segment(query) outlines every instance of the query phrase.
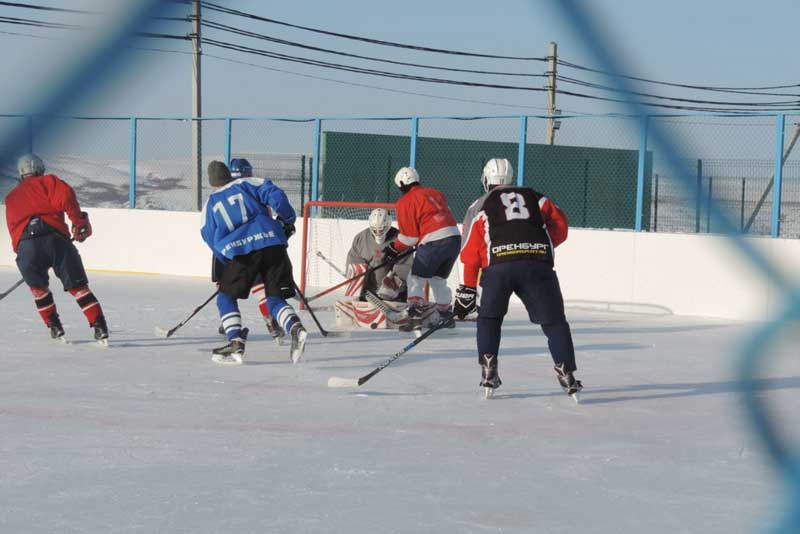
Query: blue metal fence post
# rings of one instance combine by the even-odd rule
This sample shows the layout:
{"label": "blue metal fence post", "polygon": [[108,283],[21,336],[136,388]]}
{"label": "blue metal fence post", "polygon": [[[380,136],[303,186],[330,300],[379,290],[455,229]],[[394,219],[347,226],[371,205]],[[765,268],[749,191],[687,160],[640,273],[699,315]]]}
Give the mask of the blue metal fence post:
{"label": "blue metal fence post", "polygon": [[232,125],[232,118],[225,118],[225,163],[230,166],[231,156],[231,147]]}
{"label": "blue metal fence post", "polygon": [[29,115],[27,117],[26,142],[26,153],[33,153],[34,137],[33,117]]}
{"label": "blue metal fence post", "polygon": [[315,119],[314,124],[315,129],[314,133],[313,160],[311,182],[311,200],[315,201],[319,200],[319,177],[320,157],[321,143],[322,119]]}
{"label": "blue metal fence post", "polygon": [[640,136],[638,160],[637,179],[636,204],[635,223],[635,231],[639,232],[642,231],[642,227],[645,179],[645,168],[647,149],[648,126],[649,120],[647,114],[640,117]]}
{"label": "blue metal fence post", "polygon": [[520,119],[519,144],[518,149],[517,172],[517,179],[516,186],[524,186],[525,151],[527,139],[527,116],[521,116]]}
{"label": "blue metal fence post", "polygon": [[132,209],[136,207],[136,170],[137,148],[137,119],[133,116],[130,120],[130,153],[129,162],[130,166],[129,185],[129,208]]}
{"label": "blue metal fence post", "polygon": [[416,166],[417,140],[418,134],[418,127],[419,121],[418,117],[412,117],[411,122],[410,147],[409,167],[415,168]]}
{"label": "blue metal fence post", "polygon": [[785,130],[785,114],[779,114],[776,118],[775,166],[774,174],[773,195],[771,227],[771,235],[774,239],[780,236],[780,216],[782,185],[783,157]]}

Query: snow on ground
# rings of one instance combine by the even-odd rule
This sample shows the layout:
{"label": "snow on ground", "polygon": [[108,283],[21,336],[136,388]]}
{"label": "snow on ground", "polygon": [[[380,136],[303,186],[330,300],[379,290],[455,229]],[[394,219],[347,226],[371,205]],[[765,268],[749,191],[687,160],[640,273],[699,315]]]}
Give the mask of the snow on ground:
{"label": "snow on ground", "polygon": [[[6,328],[0,331],[4,364],[0,384],[0,532],[118,533],[315,532],[346,533],[539,532],[755,532],[780,511],[780,485],[741,416],[739,391],[732,375],[733,351],[751,327],[711,319],[568,310],[585,390],[583,405],[577,406],[558,389],[543,336],[515,308],[507,321],[500,364],[504,384],[493,401],[480,398],[472,323],[458,325],[458,335],[434,335],[357,390],[328,390],[328,376],[362,376],[409,340],[398,332],[357,332],[349,339],[324,340],[312,333],[304,365],[291,366],[287,348],[277,349],[260,324],[253,300],[242,303],[246,321],[253,329],[244,367],[222,367],[211,363],[209,349],[222,343],[212,305],[169,340],[154,337],[153,326],[175,326],[213,291],[208,280],[91,273],[92,285],[109,317],[113,346],[105,351],[89,344],[90,334],[72,298],[58,290],[55,295],[72,346],[50,342],[24,286],[0,303]],[[783,418],[798,423],[800,372],[796,359],[770,369],[763,395],[782,406]],[[15,270],[0,268],[0,289],[19,279]],[[331,312],[322,312],[322,322],[332,326]]]}

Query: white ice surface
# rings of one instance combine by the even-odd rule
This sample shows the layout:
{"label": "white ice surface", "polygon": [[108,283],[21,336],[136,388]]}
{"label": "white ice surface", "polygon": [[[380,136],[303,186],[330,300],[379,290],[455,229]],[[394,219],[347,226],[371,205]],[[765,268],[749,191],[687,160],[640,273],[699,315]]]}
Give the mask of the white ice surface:
{"label": "white ice surface", "polygon": [[[697,318],[613,314],[569,309],[585,402],[577,407],[557,386],[543,335],[515,308],[507,319],[500,360],[503,385],[493,400],[482,400],[474,344],[474,323],[458,325],[458,335],[434,335],[357,390],[327,389],[329,376],[360,377],[410,340],[395,331],[356,332],[351,339],[322,340],[304,313],[310,336],[304,365],[291,366],[287,347],[278,349],[268,338],[251,299],[241,306],[252,332],[243,367],[222,367],[210,362],[210,348],[222,344],[212,304],[170,339],[155,338],[153,327],[172,328],[214,290],[206,280],[90,273],[93,288],[107,312],[113,346],[105,350],[89,345],[90,332],[73,300],[54,285],[56,301],[72,345],[59,346],[50,341],[24,285],[0,303],[3,320],[0,383],[0,533],[203,533],[328,532],[332,533],[635,532],[756,532],[781,511],[781,485],[744,421],[732,369],[733,351],[751,326]],[[800,370],[795,358],[769,371],[763,395],[781,406],[783,421],[798,426]],[[0,288],[5,289],[19,278],[13,269],[0,269]],[[330,328],[333,322],[330,312],[320,314]]]}

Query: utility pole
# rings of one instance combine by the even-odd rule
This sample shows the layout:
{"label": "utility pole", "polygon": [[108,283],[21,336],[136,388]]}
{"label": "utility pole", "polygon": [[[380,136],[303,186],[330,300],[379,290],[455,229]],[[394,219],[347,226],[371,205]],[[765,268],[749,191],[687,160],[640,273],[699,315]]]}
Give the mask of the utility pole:
{"label": "utility pole", "polygon": [[201,9],[200,0],[193,0],[192,29],[192,54],[193,76],[192,107],[192,157],[193,179],[192,195],[193,209],[197,211],[201,211],[203,174],[202,163],[202,123],[199,119],[202,115],[201,90]]}
{"label": "utility pole", "polygon": [[547,120],[546,135],[546,144],[553,145],[555,137],[555,131],[560,126],[556,120],[552,116],[557,114],[556,103],[556,80],[557,58],[557,43],[550,41],[549,46],[548,66],[549,65],[548,75],[547,96],[547,111],[550,116]]}

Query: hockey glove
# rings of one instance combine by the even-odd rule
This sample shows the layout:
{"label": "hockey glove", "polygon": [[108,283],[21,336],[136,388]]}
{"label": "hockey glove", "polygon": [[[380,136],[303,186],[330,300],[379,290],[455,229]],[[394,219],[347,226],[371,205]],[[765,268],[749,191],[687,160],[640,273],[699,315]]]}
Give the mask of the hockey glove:
{"label": "hockey glove", "polygon": [[287,239],[288,240],[291,236],[295,234],[296,230],[295,225],[291,223],[283,223],[283,229]]}
{"label": "hockey glove", "polygon": [[464,319],[468,315],[476,310],[476,302],[477,292],[475,288],[469,287],[462,284],[458,286],[455,295],[455,302],[453,310],[454,315],[460,319]]}
{"label": "hockey glove", "polygon": [[378,297],[384,300],[395,301],[402,291],[404,284],[403,280],[392,271],[390,271],[384,278],[380,287],[377,292]]}
{"label": "hockey glove", "polygon": [[80,212],[80,218],[72,225],[72,234],[75,241],[82,242],[92,235],[92,229],[87,212]]}
{"label": "hockey glove", "polygon": [[387,265],[391,265],[395,263],[399,254],[394,242],[389,244],[382,250],[383,254],[383,260]]}

